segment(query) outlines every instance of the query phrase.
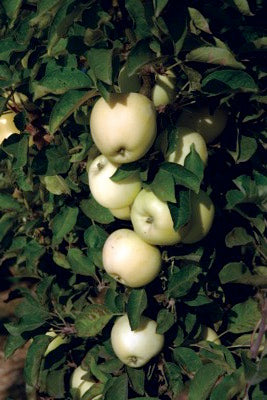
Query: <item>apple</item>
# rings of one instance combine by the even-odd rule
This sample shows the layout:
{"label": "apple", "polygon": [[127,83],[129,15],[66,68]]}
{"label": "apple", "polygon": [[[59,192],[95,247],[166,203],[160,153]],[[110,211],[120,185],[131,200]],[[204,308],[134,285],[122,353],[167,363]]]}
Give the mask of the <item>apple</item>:
{"label": "apple", "polygon": [[3,97],[7,98],[10,96],[9,100],[8,100],[7,104],[9,108],[15,107],[21,109],[21,111],[24,107],[24,104],[27,104],[29,99],[28,98],[25,94],[19,92],[15,92],[7,91],[2,94]]}
{"label": "apple", "polygon": [[138,194],[133,203],[131,210],[131,219],[134,229],[138,236],[148,243],[156,245],[172,245],[181,242],[185,229],[184,227],[175,232],[173,222],[167,203],[161,200],[151,191],[147,189],[143,189]]}
{"label": "apple", "polygon": [[129,177],[117,182],[112,181],[110,178],[116,171],[121,166],[110,161],[103,155],[100,155],[92,162],[89,168],[88,177],[90,191],[97,202],[104,207],[115,209],[122,208],[129,206],[134,200],[141,188],[141,183],[138,174],[134,174]]}
{"label": "apple", "polygon": [[221,134],[225,127],[227,122],[228,116],[225,110],[221,108],[217,108],[213,114],[211,114],[208,107],[199,107],[201,108],[192,107],[192,108],[184,110],[181,114],[178,120],[179,125],[186,126],[200,133],[203,137],[206,143],[211,143]]}
{"label": "apple", "polygon": [[49,344],[44,354],[44,356],[46,356],[51,352],[60,346],[60,345],[68,343],[69,340],[67,336],[62,334],[58,334],[54,331],[52,329],[47,332],[46,331],[46,335],[51,337],[54,338]]}
{"label": "apple", "polygon": [[121,93],[138,92],[139,92],[140,88],[141,88],[141,84],[139,76],[135,73],[129,77],[128,72],[126,66],[124,65],[121,69],[118,78],[118,83],[120,90]]}
{"label": "apple", "polygon": [[161,148],[165,157],[167,161],[176,163],[184,166],[185,157],[190,153],[191,149],[191,145],[194,144],[196,151],[199,155],[205,166],[207,163],[208,157],[208,153],[206,143],[200,133],[192,131],[192,129],[183,126],[179,126],[176,131],[174,140],[175,144],[175,150],[168,154],[167,151],[168,146],[167,141],[167,137],[165,133],[162,136],[161,144]]}
{"label": "apple", "polygon": [[130,206],[126,206],[126,207],[114,209],[109,209],[112,214],[117,218],[123,220],[130,220],[131,218],[131,208]]}
{"label": "apple", "polygon": [[103,154],[112,162],[120,164],[132,162],[138,160],[147,152],[154,142],[156,135],[156,112],[153,103],[144,95],[137,93],[130,93],[126,94],[118,93],[110,94],[110,99],[108,102],[101,98],[97,100],[91,112],[90,125],[92,137],[99,150]]}
{"label": "apple", "polygon": [[221,342],[217,334],[212,328],[202,325],[201,330],[201,336],[202,340],[204,340],[208,341],[213,342],[216,344],[220,345],[221,343]]}
{"label": "apple", "polygon": [[[78,366],[73,372],[71,377],[70,384],[71,388],[80,390],[79,391],[79,396],[81,399],[85,392],[87,392],[96,382],[92,377],[88,378],[85,376],[88,376],[89,371],[88,370],[84,370],[81,366]],[[101,395],[97,395],[91,400],[96,400],[101,398],[103,396]],[[84,379],[82,378],[86,378],[86,380]]]}
{"label": "apple", "polygon": [[9,112],[7,112],[1,115],[0,120],[0,145],[3,141],[3,140],[7,138],[14,133],[19,134],[20,132],[16,127],[14,123],[14,118],[16,114],[15,112],[11,111]]}
{"label": "apple", "polygon": [[191,217],[189,222],[187,225],[188,231],[182,236],[182,242],[188,244],[196,243],[205,237],[208,233],[212,225],[214,217],[215,212],[215,208],[213,203],[210,198],[204,191],[200,190],[199,195],[191,191]]}
{"label": "apple", "polygon": [[170,70],[167,70],[165,74],[157,74],[155,80],[156,81],[155,85],[152,90],[152,100],[155,106],[156,107],[164,105],[170,104],[174,101],[175,97],[175,89],[176,77],[174,73]]}
{"label": "apple", "polygon": [[133,231],[129,229],[118,229],[111,234],[107,239],[103,247],[102,257],[103,261],[103,266],[107,273],[120,283],[130,287],[140,287],[149,283],[159,274],[161,267],[161,253],[158,248],[145,242]]}
{"label": "apple", "polygon": [[141,316],[139,327],[135,330],[131,330],[129,320],[127,314],[126,314],[116,319],[111,331],[111,343],[116,356],[125,364],[131,367],[138,368],[144,365],[160,352],[164,344],[164,335],[156,333],[157,323],[153,320],[145,316]]}

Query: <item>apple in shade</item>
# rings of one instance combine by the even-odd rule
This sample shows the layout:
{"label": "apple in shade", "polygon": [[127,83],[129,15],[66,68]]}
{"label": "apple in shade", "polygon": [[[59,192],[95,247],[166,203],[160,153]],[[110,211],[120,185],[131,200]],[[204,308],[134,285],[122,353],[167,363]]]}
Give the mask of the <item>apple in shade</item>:
{"label": "apple in shade", "polygon": [[182,126],[186,126],[200,133],[203,137],[206,143],[210,143],[214,141],[223,131],[227,123],[228,117],[227,112],[221,108],[217,108],[214,113],[210,113],[209,107],[193,107],[184,110],[181,114],[178,120],[178,124]]}
{"label": "apple in shade", "polygon": [[107,239],[103,247],[102,258],[104,268],[109,275],[119,282],[130,287],[141,287],[151,282],[159,274],[161,267],[161,254],[158,248],[145,242],[133,231],[129,229],[120,229],[113,232]]}
{"label": "apple in shade", "polygon": [[92,137],[99,150],[103,154],[111,161],[119,164],[132,162],[141,158],[151,148],[156,136],[156,112],[153,103],[144,95],[137,93],[132,93],[124,94],[120,93],[110,94],[110,99],[108,102],[101,98],[97,100],[91,112],[90,125]]}
{"label": "apple in shade", "polygon": [[14,118],[16,114],[15,112],[11,111],[10,111],[1,115],[0,120],[0,145],[3,141],[3,140],[7,138],[14,133],[15,133],[17,134],[21,132],[16,128],[14,121]]}
{"label": "apple in shade", "polygon": [[152,100],[155,106],[156,107],[164,105],[170,104],[174,101],[175,97],[175,89],[176,77],[174,73],[170,70],[169,70],[164,74],[157,74],[155,80],[155,84],[152,90]]}
{"label": "apple in shade", "polygon": [[114,209],[116,208],[109,209],[112,214],[117,218],[123,220],[130,220],[131,218],[131,207],[129,206],[125,206],[127,207],[120,208]]}
{"label": "apple in shade", "polygon": [[103,155],[99,155],[91,164],[89,168],[88,177],[90,191],[97,202],[104,207],[115,209],[123,208],[129,206],[134,200],[141,188],[141,182],[137,173],[116,183],[110,179],[119,167],[119,165],[110,161]]}
{"label": "apple in shade", "polygon": [[46,335],[52,337],[53,339],[49,344],[44,354],[44,356],[46,356],[51,352],[57,348],[61,345],[69,342],[68,336],[62,334],[58,334],[54,331],[52,329],[47,332],[46,331]]}
{"label": "apple in shade", "polygon": [[[80,390],[79,391],[79,396],[81,399],[85,392],[86,392],[96,383],[94,379],[93,378],[89,378],[83,379],[84,378],[88,375],[89,371],[88,370],[84,370],[81,366],[78,366],[73,372],[71,377],[70,384],[71,388]],[[92,400],[96,400],[102,398],[102,395],[98,395],[92,398]]]}
{"label": "apple in shade", "polygon": [[153,320],[145,316],[141,316],[140,323],[136,330],[131,330],[129,320],[127,314],[126,314],[116,319],[111,331],[111,343],[116,356],[125,364],[131,367],[137,368],[142,366],[149,362],[151,358],[155,356],[162,350],[164,343],[164,335],[156,333],[157,323]]}
{"label": "apple in shade", "polygon": [[179,164],[184,165],[185,160],[186,156],[190,153],[192,144],[194,144],[196,150],[205,166],[207,163],[208,157],[208,153],[206,143],[202,136],[198,133],[193,131],[189,128],[183,126],[179,126],[175,132],[174,141],[174,150],[169,153],[167,151],[168,147],[167,138],[165,132],[160,140],[160,146],[166,160],[167,161]]}
{"label": "apple in shade", "polygon": [[124,65],[121,69],[118,78],[118,82],[119,88],[121,93],[138,92],[140,92],[139,91],[141,87],[141,82],[139,76],[135,73],[130,76],[129,77],[128,72],[126,66]]}
{"label": "apple in shade", "polygon": [[167,203],[159,199],[152,191],[143,188],[139,193],[135,199],[131,209],[131,219],[134,229],[138,236],[148,243],[156,245],[172,245],[181,242],[183,236],[187,228],[182,228],[177,231],[174,230],[172,218],[168,207]]}
{"label": "apple in shade", "polygon": [[190,197],[191,205],[191,217],[189,222],[187,225],[187,233],[184,234],[182,238],[182,242],[189,244],[195,243],[203,239],[207,235],[211,228],[214,219],[215,209],[213,202],[210,198],[204,191],[200,190],[199,195],[191,191],[191,199]]}
{"label": "apple in shade", "polygon": [[208,341],[213,342],[216,344],[220,345],[221,343],[221,342],[217,334],[212,328],[202,325],[201,330],[201,339],[204,340]]}

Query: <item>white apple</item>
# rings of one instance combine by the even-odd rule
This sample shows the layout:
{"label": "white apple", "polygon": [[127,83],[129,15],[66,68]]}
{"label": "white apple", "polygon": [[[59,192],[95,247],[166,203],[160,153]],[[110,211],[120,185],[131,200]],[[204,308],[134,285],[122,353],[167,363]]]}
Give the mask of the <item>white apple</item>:
{"label": "white apple", "polygon": [[203,137],[206,143],[211,143],[221,134],[225,127],[227,122],[228,116],[225,110],[221,108],[216,109],[214,113],[210,114],[208,107],[199,107],[201,108],[192,107],[192,108],[184,110],[181,114],[178,120],[179,125],[186,126],[200,133]]}
{"label": "white apple", "polygon": [[138,160],[147,152],[154,142],[156,135],[156,112],[153,103],[145,96],[138,93],[130,93],[126,94],[118,93],[112,94],[108,103],[102,97],[96,102],[92,110],[90,121],[91,134],[94,141],[99,150],[111,161],[119,164],[132,162]]}
{"label": "white apple", "polygon": [[51,352],[63,344],[68,343],[69,340],[67,336],[62,334],[58,334],[51,329],[47,333],[46,331],[46,335],[51,337],[54,338],[49,344],[44,354],[44,356],[46,356]]}
{"label": "white apple", "polygon": [[156,107],[164,105],[170,104],[174,101],[175,97],[175,89],[176,77],[174,73],[170,70],[167,70],[165,75],[161,74],[157,74],[155,79],[156,81],[155,85],[152,90],[152,100],[155,106]]}
{"label": "white apple", "polygon": [[148,243],[156,245],[172,245],[181,242],[182,237],[185,228],[182,228],[177,231],[174,230],[172,218],[168,207],[167,203],[159,199],[151,190],[143,189],[137,196],[131,208],[131,220],[135,231],[142,239]]}
{"label": "white apple", "polygon": [[138,92],[139,92],[140,88],[141,88],[141,84],[139,76],[135,73],[133,75],[129,76],[126,68],[125,65],[121,68],[118,78],[118,83],[120,90],[121,93]]}
{"label": "white apple", "polygon": [[221,343],[221,342],[217,334],[212,328],[202,325],[201,330],[201,339],[204,340],[208,341],[213,342],[216,344],[220,345]]}
{"label": "white apple", "polygon": [[156,333],[157,323],[153,320],[144,316],[141,317],[140,324],[136,330],[132,331],[127,314],[117,318],[111,331],[111,343],[116,356],[126,365],[137,368],[144,365],[160,352],[164,344],[164,335]]}
{"label": "white apple", "polygon": [[199,194],[191,193],[191,217],[189,222],[187,225],[188,231],[182,236],[182,242],[184,243],[191,244],[197,242],[205,237],[208,233],[212,225],[214,217],[215,212],[215,208],[213,203],[209,196],[205,192],[201,190]]}
{"label": "white apple", "polygon": [[109,209],[112,214],[117,218],[123,220],[130,220],[131,218],[131,208],[130,206],[126,206],[126,207],[114,209]]}
{"label": "white apple", "polygon": [[207,163],[208,157],[208,153],[206,143],[201,134],[197,132],[192,131],[192,129],[182,126],[178,126],[176,131],[174,140],[175,142],[175,149],[171,153],[167,154],[167,138],[166,134],[161,135],[163,136],[161,142],[161,148],[165,157],[167,161],[176,163],[184,166],[185,157],[190,153],[191,149],[191,145],[194,144],[196,151],[199,155],[205,166]]}
{"label": "white apple", "polygon": [[103,266],[107,273],[119,282],[130,287],[140,287],[149,283],[159,274],[161,267],[161,254],[158,248],[143,241],[134,231],[127,229],[120,229],[113,232],[107,239],[104,245],[102,254]]}
{"label": "white apple", "polygon": [[118,182],[113,182],[110,178],[116,171],[121,166],[108,160],[104,155],[100,155],[92,162],[89,168],[88,177],[90,191],[97,202],[104,207],[115,209],[122,208],[129,206],[134,200],[141,188],[141,182],[137,173]]}
{"label": "white apple", "polygon": [[[88,378],[85,376],[88,376],[89,371],[88,370],[84,370],[81,366],[78,366],[73,372],[71,377],[70,384],[71,388],[80,390],[79,391],[79,396],[81,399],[85,392],[89,390],[96,382],[92,377]],[[101,399],[102,395],[98,395],[93,398],[93,400]],[[84,379],[82,378],[86,378],[86,380]]]}
{"label": "white apple", "polygon": [[16,114],[15,112],[11,111],[9,112],[7,112],[1,115],[0,120],[0,144],[2,143],[4,139],[8,138],[11,134],[16,133],[16,134],[20,133],[20,132],[16,127],[14,123],[14,118]]}

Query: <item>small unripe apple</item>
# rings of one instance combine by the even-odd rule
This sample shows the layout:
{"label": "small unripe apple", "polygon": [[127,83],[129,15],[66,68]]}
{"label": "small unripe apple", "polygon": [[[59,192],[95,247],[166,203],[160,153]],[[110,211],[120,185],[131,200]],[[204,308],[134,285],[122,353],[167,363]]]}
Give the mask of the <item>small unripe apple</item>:
{"label": "small unripe apple", "polygon": [[179,125],[186,126],[200,133],[203,137],[206,143],[211,143],[221,134],[225,127],[227,122],[228,117],[226,111],[221,108],[216,109],[214,113],[211,115],[208,107],[199,107],[201,108],[192,107],[192,108],[184,110],[181,114],[178,120]]}
{"label": "small unripe apple", "polygon": [[94,141],[99,150],[111,161],[119,164],[132,162],[138,160],[147,152],[154,142],[156,135],[156,112],[153,103],[144,95],[137,93],[130,93],[126,94],[118,93],[110,94],[110,99],[108,102],[101,98],[96,102],[92,110],[90,121],[91,134]]}
{"label": "small unripe apple", "polygon": [[125,64],[121,69],[118,78],[118,83],[120,90],[121,94],[122,93],[139,92],[141,85],[140,79],[136,73],[130,76],[129,77],[128,72],[125,66]]}
{"label": "small unripe apple", "polygon": [[[92,378],[84,380],[83,378],[84,378],[88,375],[89,371],[88,370],[84,370],[81,366],[78,366],[73,372],[71,377],[70,384],[71,388],[80,390],[79,391],[79,397],[82,398],[82,397],[86,391],[87,391],[96,383],[94,379]],[[93,398],[93,400],[101,399],[102,395],[98,395]]]}
{"label": "small unripe apple", "polygon": [[46,332],[46,335],[51,337],[54,338],[49,344],[44,354],[44,356],[46,356],[51,352],[60,346],[60,345],[68,343],[68,338],[67,336],[62,334],[58,334],[52,330],[48,330],[50,331]]}
{"label": "small unripe apple", "polygon": [[189,244],[195,243],[199,241],[205,237],[208,233],[212,225],[214,217],[215,212],[215,208],[213,203],[209,196],[205,192],[201,190],[198,194],[191,192],[191,217],[189,222],[187,226],[187,233],[184,234],[182,238],[182,242]]}
{"label": "small unripe apple", "polygon": [[204,340],[208,341],[213,342],[216,344],[220,345],[221,343],[221,342],[216,332],[211,328],[203,325],[201,328],[201,339]]}
{"label": "small unripe apple", "polygon": [[143,241],[134,231],[127,229],[120,229],[113,232],[107,239],[103,248],[103,266],[107,273],[119,282],[130,287],[140,287],[149,283],[159,274],[161,267],[161,254],[158,248]]}
{"label": "small unripe apple", "polygon": [[92,162],[89,168],[88,179],[91,192],[97,202],[104,207],[111,208],[121,208],[131,205],[141,188],[141,182],[137,173],[118,182],[113,182],[110,178],[116,171],[121,166],[108,160],[104,155],[100,155]]}
{"label": "small unripe apple", "polygon": [[175,97],[175,87],[176,77],[174,73],[170,70],[169,70],[164,74],[165,75],[161,74],[156,75],[156,81],[155,85],[152,90],[152,100],[155,106],[156,107],[164,105],[170,104],[174,101]]}
{"label": "small unripe apple", "polygon": [[164,133],[161,142],[161,148],[165,157],[167,161],[176,163],[184,166],[185,157],[190,153],[191,149],[191,145],[194,144],[196,151],[199,155],[205,166],[207,163],[208,157],[208,153],[206,143],[200,133],[192,131],[192,129],[182,126],[178,126],[176,131],[174,140],[175,142],[175,149],[169,154],[167,154],[167,138]]}
{"label": "small unripe apple", "polygon": [[136,330],[131,330],[129,320],[127,314],[117,318],[111,331],[111,343],[116,356],[126,365],[137,368],[142,366],[149,362],[151,358],[157,355],[163,347],[164,343],[164,335],[156,333],[157,323],[153,320],[144,316],[141,316],[140,324]]}
{"label": "small unripe apple", "polygon": [[131,208],[130,206],[126,206],[126,207],[114,209],[115,208],[111,209],[110,208],[110,212],[117,218],[123,220],[130,220],[131,218]]}
{"label": "small unripe apple", "polygon": [[8,138],[11,134],[16,133],[16,134],[20,133],[20,132],[16,127],[14,123],[14,118],[16,114],[15,112],[11,111],[9,112],[7,112],[1,115],[0,120],[0,144],[2,143],[4,139]]}
{"label": "small unripe apple", "polygon": [[167,203],[159,199],[151,190],[143,189],[137,196],[131,208],[131,220],[135,231],[142,239],[148,243],[156,245],[172,245],[181,242],[182,236],[184,233],[184,227],[175,232],[173,225],[173,222]]}

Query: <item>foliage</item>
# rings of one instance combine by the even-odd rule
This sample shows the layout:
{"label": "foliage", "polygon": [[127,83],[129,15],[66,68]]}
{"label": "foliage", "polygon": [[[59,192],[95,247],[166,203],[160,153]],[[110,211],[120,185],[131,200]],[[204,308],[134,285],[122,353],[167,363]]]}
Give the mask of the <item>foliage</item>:
{"label": "foliage", "polygon": [[[66,0],[2,0],[0,7],[0,113],[10,107],[17,113],[15,124],[23,133],[11,136],[2,143],[0,151],[0,264],[3,288],[15,283],[19,288],[10,295],[24,298],[16,310],[16,320],[4,324],[9,336],[5,350],[7,357],[33,337],[26,361],[25,376],[28,385],[35,387],[40,395],[58,399],[70,399],[69,377],[75,365],[90,366],[92,373],[101,386],[107,400],[122,399],[179,399],[179,395],[189,391],[189,400],[265,399],[266,393],[263,380],[266,375],[266,350],[259,354],[257,343],[257,328],[261,332],[267,317],[265,294],[267,281],[264,213],[266,209],[265,143],[264,120],[266,69],[263,54],[265,45],[263,1],[224,1],[128,0],[124,1]],[[205,173],[193,148],[187,162],[187,168],[165,162],[155,145],[143,159],[120,168],[113,179],[120,179],[138,171],[145,187],[150,186],[157,195],[168,202],[176,229],[188,221],[188,189],[198,192],[200,187],[208,191],[215,205],[216,215],[212,230],[204,240],[193,245],[179,245],[163,248],[164,267],[159,277],[144,288],[131,290],[114,281],[103,271],[101,255],[103,244],[111,232],[130,223],[117,220],[108,210],[98,205],[89,193],[86,165],[93,144],[88,123],[92,105],[99,94],[107,99],[110,92],[116,91],[119,71],[126,64],[129,76],[138,73],[143,82],[142,91],[148,94],[156,72],[171,68],[177,76],[176,99],[173,104],[158,110],[158,133],[168,130],[170,135],[181,109],[191,104],[208,104],[211,110],[223,105],[229,113],[228,123],[219,141],[209,146],[209,161]],[[165,333],[166,339],[163,353],[143,368],[137,370],[123,366],[113,353],[109,338],[114,317],[127,311],[132,327],[136,327],[142,313],[158,321],[158,333]],[[70,341],[44,357],[50,338],[44,334],[51,328],[68,336]],[[222,346],[200,340],[201,325],[212,326],[221,336]],[[28,101],[16,102],[15,92],[26,94]],[[82,399],[90,399],[98,393],[89,392]],[[29,289],[21,288],[18,282],[28,282]]]}

